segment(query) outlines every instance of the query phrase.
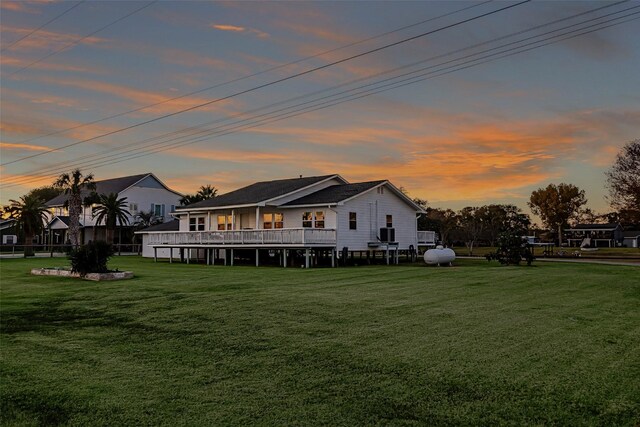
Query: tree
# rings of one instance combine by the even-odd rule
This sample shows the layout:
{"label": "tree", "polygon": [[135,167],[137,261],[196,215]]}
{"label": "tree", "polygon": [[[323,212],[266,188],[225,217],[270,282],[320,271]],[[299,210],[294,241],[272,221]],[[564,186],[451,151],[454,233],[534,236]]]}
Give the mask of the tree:
{"label": "tree", "polygon": [[523,237],[523,229],[511,228],[500,233],[497,241],[498,245],[495,252],[487,254],[486,258],[490,261],[494,259],[499,261],[502,265],[519,265],[522,260],[526,260],[527,265],[531,265],[534,259],[533,253],[531,247]]}
{"label": "tree", "polygon": [[426,208],[426,214],[421,216],[418,222],[418,230],[429,230],[437,232],[441,242],[445,245],[449,243],[449,237],[451,232],[457,227],[458,219],[457,215],[452,209]]}
{"label": "tree", "polygon": [[118,223],[122,226],[128,225],[130,213],[127,209],[126,197],[118,199],[116,192],[108,195],[100,195],[98,206],[93,209],[93,216],[98,224],[104,223],[106,227],[107,233],[106,239],[108,243],[113,244],[114,242],[114,233]]}
{"label": "tree", "polygon": [[490,242],[490,246],[494,246],[500,234],[511,229],[517,229],[522,230],[523,235],[527,231],[531,223],[529,216],[525,214],[515,205],[508,205],[493,204],[483,207],[485,216],[484,225],[486,232],[486,236]]}
{"label": "tree", "polygon": [[534,214],[539,216],[544,224],[551,230],[557,230],[559,245],[562,246],[562,229],[568,225],[569,220],[580,215],[581,209],[587,202],[584,191],[571,184],[562,183],[558,185],[550,184],[545,188],[540,188],[532,192],[528,204]]}
{"label": "tree", "polygon": [[43,224],[46,219],[46,207],[43,202],[39,197],[32,195],[26,195],[17,200],[10,200],[10,205],[5,208],[11,217],[17,220],[17,224],[24,234],[24,257],[33,256],[33,237],[42,230]]}
{"label": "tree", "polygon": [[469,256],[473,256],[473,248],[475,244],[484,230],[485,226],[486,213],[487,209],[485,205],[482,207],[466,207],[461,210],[458,215],[459,220],[459,224],[465,240],[465,244],[468,249]]}
{"label": "tree", "polygon": [[618,154],[614,163],[606,173],[607,179],[607,186],[609,190],[609,200],[612,207],[619,212],[626,211],[625,215],[634,218],[640,217],[640,138],[626,144]]}
{"label": "tree", "polygon": [[62,173],[53,185],[59,187],[63,190],[64,194],[68,195],[69,223],[69,238],[73,246],[76,247],[80,244],[80,224],[79,219],[81,214],[83,202],[81,193],[83,189],[91,191],[95,191],[95,184],[92,174],[84,176],[80,169],[76,169],[70,173]]}
{"label": "tree", "polygon": [[55,186],[44,186],[32,190],[27,193],[27,196],[34,196],[42,200],[43,203],[45,203],[59,195],[64,191],[60,188]]}
{"label": "tree", "polygon": [[187,194],[180,199],[180,205],[185,206],[205,200],[211,199],[216,197],[218,190],[214,187],[210,185],[201,186],[199,190],[194,194]]}

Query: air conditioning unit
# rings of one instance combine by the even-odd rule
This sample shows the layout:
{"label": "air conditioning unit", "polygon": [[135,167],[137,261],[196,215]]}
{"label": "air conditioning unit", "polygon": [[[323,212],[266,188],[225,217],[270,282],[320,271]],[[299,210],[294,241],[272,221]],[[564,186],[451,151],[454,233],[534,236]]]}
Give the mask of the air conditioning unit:
{"label": "air conditioning unit", "polygon": [[380,228],[380,231],[379,238],[381,242],[395,242],[395,230],[394,228],[384,227],[385,228]]}

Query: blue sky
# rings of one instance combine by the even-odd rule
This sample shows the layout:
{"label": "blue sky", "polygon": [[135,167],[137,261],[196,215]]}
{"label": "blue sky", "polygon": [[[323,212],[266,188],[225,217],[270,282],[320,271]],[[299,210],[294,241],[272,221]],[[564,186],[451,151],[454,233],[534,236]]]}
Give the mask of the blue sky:
{"label": "blue sky", "polygon": [[[291,97],[308,102],[310,93],[344,85],[319,97],[361,84],[376,82],[375,74],[436,57],[420,66],[426,67],[601,16],[565,32],[614,18],[635,19],[639,2],[530,2],[369,55],[181,114],[90,141],[82,141],[219,98],[227,96],[384,45],[514,4],[510,2],[125,2],[87,1],[9,48],[12,43],[77,3],[58,1],[3,1],[1,20],[2,51],[1,145],[2,203],[52,181],[54,176],[76,165],[102,179],[150,171],[179,192],[194,192],[200,185],[211,184],[226,192],[253,181],[337,172],[350,181],[388,179],[434,206],[455,208],[488,203],[513,203],[525,208],[530,192],[549,183],[570,182],[585,190],[592,210],[606,212],[604,173],[623,144],[639,136],[640,110],[640,21],[634,20],[564,41],[352,101],[248,129],[232,129],[259,119],[255,115],[292,105]],[[187,128],[215,121],[236,132],[189,143]],[[214,89],[92,125],[87,123],[217,85]],[[163,144],[168,150],[120,162],[118,155],[145,154],[150,144]],[[335,49],[430,19],[424,23],[339,50]],[[145,8],[87,38],[79,39],[148,4]],[[263,72],[328,50],[332,52],[270,71]],[[507,38],[512,33],[547,24],[535,30]],[[37,60],[69,45],[66,49],[32,65]],[[502,37],[498,42],[472,47]]]}

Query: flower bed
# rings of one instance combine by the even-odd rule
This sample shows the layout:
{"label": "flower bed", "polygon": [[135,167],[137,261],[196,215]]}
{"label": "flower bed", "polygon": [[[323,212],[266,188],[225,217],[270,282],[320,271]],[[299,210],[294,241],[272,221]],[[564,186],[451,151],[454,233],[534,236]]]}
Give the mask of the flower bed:
{"label": "flower bed", "polygon": [[[133,278],[133,272],[129,271],[111,271],[113,272],[99,273],[89,273],[83,278],[87,280],[100,281],[124,280]],[[32,275],[54,276],[65,277],[73,277],[80,278],[80,274],[72,272],[70,269],[60,268],[36,268],[31,270]]]}

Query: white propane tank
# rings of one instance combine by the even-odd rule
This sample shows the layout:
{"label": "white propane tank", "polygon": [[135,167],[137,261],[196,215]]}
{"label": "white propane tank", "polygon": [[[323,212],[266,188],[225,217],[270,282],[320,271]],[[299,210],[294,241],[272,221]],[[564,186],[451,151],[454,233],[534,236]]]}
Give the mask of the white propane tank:
{"label": "white propane tank", "polygon": [[427,265],[434,265],[449,264],[455,260],[455,253],[452,249],[443,247],[439,245],[434,249],[430,249],[425,252],[424,256],[424,260]]}

